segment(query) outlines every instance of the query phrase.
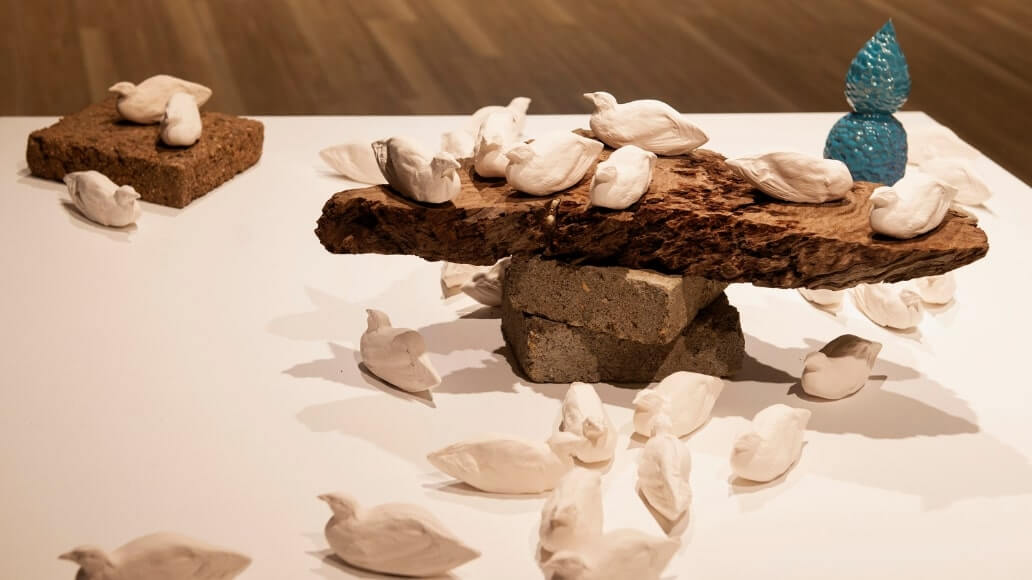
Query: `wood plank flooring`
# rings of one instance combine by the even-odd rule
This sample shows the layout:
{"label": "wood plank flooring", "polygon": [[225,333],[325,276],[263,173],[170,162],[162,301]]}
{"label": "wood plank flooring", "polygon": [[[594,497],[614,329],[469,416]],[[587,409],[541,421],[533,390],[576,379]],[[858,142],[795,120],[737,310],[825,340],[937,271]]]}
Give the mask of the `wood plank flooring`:
{"label": "wood plank flooring", "polygon": [[532,113],[587,112],[580,93],[605,89],[625,100],[647,97],[663,99],[685,112],[812,111],[845,110],[842,83],[848,63],[865,40],[891,16],[909,63],[915,88],[905,108],[926,110],[1027,182],[1032,182],[1029,135],[1032,121],[1032,2],[1021,0],[484,0],[0,0],[0,115],[55,115],[74,111],[104,96],[109,84],[167,71],[214,87],[210,109],[245,114],[358,114],[467,113],[486,103],[502,103],[517,94],[533,97]]}

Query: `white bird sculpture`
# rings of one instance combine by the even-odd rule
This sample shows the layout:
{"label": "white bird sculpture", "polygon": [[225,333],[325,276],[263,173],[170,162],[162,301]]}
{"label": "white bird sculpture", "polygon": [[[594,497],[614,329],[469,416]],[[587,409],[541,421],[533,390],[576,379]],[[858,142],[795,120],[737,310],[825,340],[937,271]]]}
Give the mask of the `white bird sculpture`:
{"label": "white bird sculpture", "polygon": [[359,183],[372,185],[387,183],[381,171],[371,143],[366,141],[354,141],[332,146],[319,151],[320,158],[331,168],[343,177]]}
{"label": "white bird sculpture", "polygon": [[562,477],[574,466],[573,455],[584,442],[581,438],[569,433],[557,432],[546,442],[529,441],[521,438],[496,434],[486,434],[457,443],[431,453],[427,457],[430,463],[439,470],[473,487],[486,492],[512,494],[537,494],[554,489]]}
{"label": "white bird sculpture", "polygon": [[901,330],[906,330],[916,327],[921,321],[923,314],[920,296],[901,284],[860,284],[852,289],[854,302],[860,311],[874,323],[886,327]]}
{"label": "white bird sculpture", "polygon": [[919,170],[912,168],[895,185],[878,187],[873,192],[870,198],[872,206],[870,221],[872,230],[880,234],[899,239],[910,239],[928,232],[939,226],[957,193],[957,189]]}
{"label": "white bird sculpture", "polygon": [[482,107],[472,114],[470,120],[470,125],[467,130],[469,134],[476,135],[486,118],[493,113],[501,111],[509,111],[515,116],[516,124],[517,136],[521,135],[524,129],[528,109],[532,99],[525,97],[514,97],[507,106],[491,105]]}
{"label": "white bird sculpture", "polygon": [[462,285],[461,290],[478,302],[487,306],[497,307],[501,305],[502,301],[504,277],[510,263],[510,258],[506,257],[500,260],[486,270],[473,272],[468,281]]}
{"label": "white bird sculpture", "polygon": [[423,337],[415,330],[392,327],[390,319],[384,312],[373,309],[367,309],[367,329],[363,334],[360,341],[360,352],[363,363],[375,375],[398,388],[410,392],[419,392],[428,390],[440,384],[441,379],[431,362],[427,353]]}
{"label": "white bird sculpture", "polygon": [[703,131],[685,119],[681,114],[666,103],[656,100],[640,100],[619,104],[614,96],[606,92],[593,92],[583,94],[596,107],[590,118],[590,127],[595,136],[611,148],[617,149],[626,145],[634,145],[658,155],[670,156],[686,154],[706,143],[709,139]]}
{"label": "white bird sculpture", "polygon": [[483,266],[449,262],[442,262],[441,275],[441,282],[442,290],[446,297],[451,296],[460,292],[464,286],[471,283],[474,275],[491,270],[495,266]]}
{"label": "white bird sculpture", "polygon": [[618,437],[617,431],[594,387],[582,382],[573,382],[569,388],[562,404],[560,422],[556,430],[574,434],[585,439],[585,445],[574,455],[580,460],[587,463],[610,461],[613,457]]}
{"label": "white bird sculpture", "polygon": [[601,487],[601,478],[598,472],[580,467],[575,467],[562,478],[556,488],[551,492],[542,509],[539,531],[539,542],[544,549],[550,552],[554,552],[565,549],[574,549],[579,545],[601,536],[603,523],[603,507]]}
{"label": "white bird sculpture", "polygon": [[942,305],[950,303],[953,300],[956,289],[955,275],[951,272],[941,275],[924,277],[915,279],[910,282],[910,286],[921,298],[924,302],[935,305]]}
{"label": "white bird sculpture", "polygon": [[957,191],[954,201],[961,204],[973,206],[980,205],[992,197],[992,192],[976,171],[971,161],[960,158],[934,158],[923,162],[920,166],[921,170],[942,182],[954,187]]}
{"label": "white bird sculpture", "polygon": [[637,485],[642,494],[652,507],[670,521],[677,521],[688,511],[692,496],[689,479],[691,468],[691,458],[687,446],[671,433],[669,419],[663,415],[656,422],[655,431],[643,449],[639,460]]}
{"label": "white bird sculpture", "polygon": [[378,165],[382,174],[392,188],[402,195],[415,201],[436,204],[449,202],[459,193],[461,186],[458,170],[461,166],[450,154],[441,152],[434,155],[425,149],[416,141],[407,137],[395,137],[373,142],[371,146]]}
{"label": "white bird sculpture", "polygon": [[319,499],[325,501],[333,512],[325,527],[325,536],[333,552],[347,563],[358,568],[380,573],[413,577],[422,577],[442,575],[480,556],[480,552],[468,546],[450,532],[438,518],[421,506],[403,503],[387,503],[368,509],[361,509],[353,498],[343,493],[320,494]]}
{"label": "white bird sculpture", "polygon": [[440,150],[449,153],[457,160],[462,161],[472,159],[475,146],[474,135],[464,130],[454,130],[442,134],[440,141]]}
{"label": "white bird sculpture", "polygon": [[569,188],[578,183],[598,158],[604,147],[601,142],[566,131],[556,131],[547,134],[529,143],[521,143],[506,150],[505,155],[509,160],[504,172],[508,184],[519,191],[532,195],[541,196],[549,195]]}
{"label": "white bird sculpture", "polygon": [[161,141],[170,147],[190,147],[198,141],[202,132],[202,123],[198,106],[194,97],[188,93],[178,92],[169,97],[165,113],[161,121],[160,134]]}
{"label": "white bird sculpture", "polygon": [[840,290],[816,289],[798,288],[798,292],[803,298],[812,303],[821,306],[834,306],[841,303],[844,295],[844,291]]}
{"label": "white bird sculpture", "polygon": [[178,92],[184,92],[193,96],[198,107],[203,106],[212,95],[211,89],[202,85],[167,75],[157,75],[148,78],[137,85],[124,81],[111,86],[108,90],[118,95],[116,109],[122,118],[138,124],[155,124],[160,122],[165,113],[168,102],[172,95]]}
{"label": "white bird sculpture", "polygon": [[850,334],[845,334],[834,339],[816,352],[808,354],[804,361],[804,368],[801,378],[801,386],[807,394],[826,399],[836,400],[855,393],[865,385],[876,359],[882,348],[882,344]]}
{"label": "white bird sculpture", "polygon": [[619,529],[605,534],[572,550],[563,550],[556,553],[542,565],[545,580],[658,580],[680,546],[679,540],[662,537],[657,537],[632,529]]}
{"label": "white bird sculpture", "polygon": [[473,163],[476,174],[484,178],[498,178],[506,176],[506,167],[510,160],[504,155],[507,150],[518,142],[520,133],[519,124],[516,113],[508,109],[491,112],[480,125],[474,139],[474,146]]}
{"label": "white bird sculpture", "polygon": [[657,158],[655,154],[633,145],[626,145],[616,150],[604,161],[598,164],[590,186],[590,203],[594,206],[620,210],[625,209],[639,200],[648,190]]}
{"label": "white bird sculpture", "polygon": [[132,186],[126,185],[120,187],[98,171],[91,171],[66,173],[64,180],[73,203],[85,217],[101,225],[112,227],[123,227],[134,223],[139,219],[141,212],[138,200],[140,196]]}
{"label": "white bird sculpture", "polygon": [[774,152],[766,154],[732,159],[726,162],[738,175],[767,195],[784,201],[800,203],[820,203],[843,199],[852,188],[854,183],[848,168],[842,161],[819,158],[793,152]]}
{"label": "white bird sculpture", "polygon": [[251,559],[247,556],[176,533],[160,532],[135,539],[108,554],[97,546],[80,546],[58,557],[80,565],[76,580],[229,580],[234,578],[250,565]]}
{"label": "white bird sculpture", "polygon": [[742,434],[735,441],[730,460],[731,468],[734,474],[741,478],[757,482],[768,482],[786,472],[798,459],[801,453],[805,429],[811,415],[811,410],[793,408],[783,404],[775,404],[764,409],[757,413],[752,422],[752,430]]}
{"label": "white bird sculpture", "polygon": [[666,415],[670,422],[670,432],[677,437],[686,435],[697,429],[707,421],[714,405],[724,387],[724,383],[720,378],[686,371],[679,371],[668,376],[659,383],[652,385],[638,392],[632,402],[635,408],[633,417],[634,431],[645,437],[652,436],[659,416]]}

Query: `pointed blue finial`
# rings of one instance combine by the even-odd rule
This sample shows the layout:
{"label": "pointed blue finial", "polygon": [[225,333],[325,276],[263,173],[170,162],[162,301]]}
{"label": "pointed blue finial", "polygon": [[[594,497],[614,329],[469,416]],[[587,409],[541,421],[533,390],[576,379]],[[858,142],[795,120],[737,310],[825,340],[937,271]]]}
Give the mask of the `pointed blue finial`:
{"label": "pointed blue finial", "polygon": [[892,113],[899,109],[908,98],[911,86],[907,62],[897,41],[894,27],[891,18],[861,49],[853,60],[847,73],[845,94],[854,111],[861,113]]}

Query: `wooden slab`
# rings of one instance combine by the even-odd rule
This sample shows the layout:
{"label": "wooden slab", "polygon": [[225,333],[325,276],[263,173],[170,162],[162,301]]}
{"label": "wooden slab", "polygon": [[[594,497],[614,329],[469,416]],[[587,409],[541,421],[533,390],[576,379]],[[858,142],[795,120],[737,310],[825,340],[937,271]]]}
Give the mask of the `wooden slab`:
{"label": "wooden slab", "polygon": [[874,184],[858,182],[845,200],[826,204],[794,204],[772,199],[745,183],[725,165],[723,155],[701,149],[688,156],[659,159],[649,192],[629,210],[617,211],[587,205],[591,171],[578,186],[550,197],[532,197],[513,190],[502,180],[482,180],[467,167],[462,169],[462,191],[453,202],[437,206],[416,203],[396,195],[387,185],[336,193],[325,205],[315,233],[329,252],[341,253],[413,254],[428,259],[487,265],[502,257],[519,253],[539,254],[577,264],[613,265],[773,287],[847,288],[859,283],[890,282],[943,273],[976,260],[988,253],[987,237],[971,218],[950,210],[940,228],[913,240],[894,240],[873,234],[869,226],[870,197]]}

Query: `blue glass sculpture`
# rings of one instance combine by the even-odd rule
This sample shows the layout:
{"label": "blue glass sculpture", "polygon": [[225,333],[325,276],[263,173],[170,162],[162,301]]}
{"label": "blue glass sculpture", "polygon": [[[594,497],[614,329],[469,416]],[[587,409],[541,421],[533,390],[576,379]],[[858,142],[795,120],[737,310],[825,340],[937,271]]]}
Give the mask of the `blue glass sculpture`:
{"label": "blue glass sculpture", "polygon": [[829,133],[824,150],[825,158],[841,160],[847,165],[854,179],[892,185],[904,176],[907,157],[907,145],[905,129],[891,114],[906,102],[911,86],[906,60],[896,40],[894,28],[890,20],[864,45],[853,60],[847,73],[845,93],[853,112],[838,120]]}

